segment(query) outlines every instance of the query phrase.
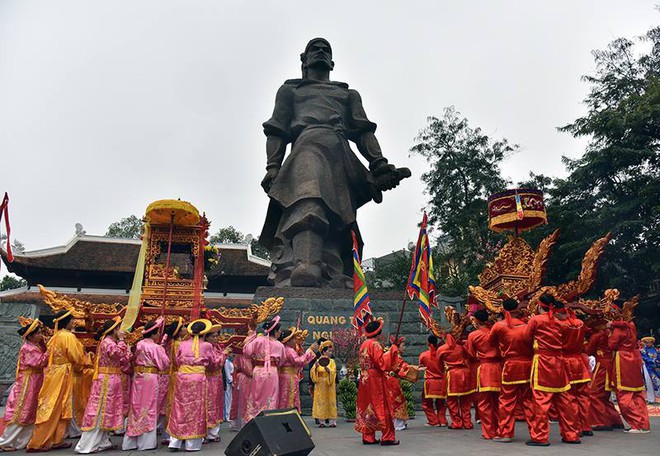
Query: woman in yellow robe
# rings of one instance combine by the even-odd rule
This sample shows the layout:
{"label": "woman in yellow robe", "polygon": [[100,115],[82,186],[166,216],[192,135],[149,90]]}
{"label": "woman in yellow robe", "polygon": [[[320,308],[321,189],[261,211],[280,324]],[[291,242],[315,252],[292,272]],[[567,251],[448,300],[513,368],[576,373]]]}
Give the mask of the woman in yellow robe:
{"label": "woman in yellow robe", "polygon": [[69,425],[68,432],[68,439],[81,437],[82,432],[80,428],[85,411],[86,405],[90,395],[94,372],[94,358],[95,354],[92,352],[85,353],[86,360],[85,365],[74,370],[73,391],[73,417]]}
{"label": "woman in yellow robe", "polygon": [[37,413],[33,436],[27,446],[27,452],[34,452],[47,451],[51,449],[68,448],[72,445],[63,441],[69,424],[73,416],[73,407],[72,394],[74,369],[82,367],[86,361],[83,347],[71,330],[74,322],[70,311],[60,311],[53,320],[55,332],[47,345],[49,360],[42,387],[39,393]]}
{"label": "woman in yellow robe", "polygon": [[[315,362],[310,371],[311,379],[314,384],[314,388],[312,416],[320,422],[319,427],[336,427],[337,410],[336,387],[336,366],[335,361],[331,358],[333,350],[333,345],[331,341],[325,341],[320,346],[321,357]],[[321,365],[327,361],[327,366]],[[322,362],[324,359],[328,360]]]}

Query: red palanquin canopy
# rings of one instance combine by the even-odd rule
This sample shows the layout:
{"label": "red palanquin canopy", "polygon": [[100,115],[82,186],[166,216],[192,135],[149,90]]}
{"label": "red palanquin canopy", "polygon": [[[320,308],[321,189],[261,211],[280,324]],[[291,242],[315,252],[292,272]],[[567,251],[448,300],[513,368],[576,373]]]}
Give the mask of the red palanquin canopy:
{"label": "red palanquin canopy", "polygon": [[535,189],[512,189],[494,194],[489,197],[488,204],[489,228],[494,231],[499,232],[510,230],[518,232],[527,231],[547,222],[545,207],[543,199],[543,192]]}

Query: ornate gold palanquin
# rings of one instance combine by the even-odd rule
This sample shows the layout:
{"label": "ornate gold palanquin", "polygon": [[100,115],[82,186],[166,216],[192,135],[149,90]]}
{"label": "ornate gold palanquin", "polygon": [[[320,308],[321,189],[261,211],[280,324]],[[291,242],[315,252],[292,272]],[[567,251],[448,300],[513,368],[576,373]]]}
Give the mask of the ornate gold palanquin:
{"label": "ornate gold palanquin", "polygon": [[151,233],[145,267],[144,282],[142,288],[142,312],[147,315],[160,313],[165,308],[167,315],[189,315],[194,319],[199,317],[203,302],[202,283],[204,274],[203,263],[204,233],[208,226],[205,216],[201,218],[198,226],[186,227],[175,226],[172,236],[172,249],[169,270],[166,264],[167,247],[169,238],[169,227],[165,225],[151,225]]}
{"label": "ornate gold palanquin", "polygon": [[[450,306],[445,307],[445,316],[451,327],[451,333],[457,338],[461,337],[470,323],[468,308],[474,305],[488,309],[493,319],[502,312],[502,301],[509,297],[517,299],[521,304],[520,309],[522,313],[537,314],[538,299],[544,292],[580,311],[581,306],[584,314],[599,315],[592,318],[611,319],[619,312],[618,317],[628,320],[632,319],[633,310],[637,303],[638,296],[628,300],[620,311],[611,303],[620,296],[617,290],[606,290],[603,297],[598,300],[586,300],[582,298],[595,284],[598,262],[611,238],[610,233],[595,241],[583,257],[580,274],[577,279],[555,286],[543,286],[542,282],[552,248],[556,243],[560,233],[558,229],[542,240],[535,251],[519,234],[547,222],[542,192],[529,189],[512,189],[492,195],[488,202],[489,228],[495,232],[513,231],[507,242],[498,252],[494,260],[486,265],[479,277],[479,285],[470,287],[466,309],[462,314]],[[430,324],[431,331],[439,337],[446,332],[433,319]]]}
{"label": "ornate gold palanquin", "polygon": [[469,300],[487,307],[492,311],[499,310],[503,297],[513,297],[522,298],[540,286],[552,246],[556,243],[558,235],[557,230],[543,240],[536,251],[518,234],[547,222],[542,192],[534,189],[513,189],[491,195],[488,202],[489,228],[495,232],[513,231],[506,244],[502,247],[493,261],[488,263],[479,277],[479,286],[469,286]]}
{"label": "ornate gold palanquin", "polygon": [[75,326],[80,329],[76,333],[87,347],[95,346],[93,335],[105,320],[120,316],[128,323],[127,328],[133,330],[127,338],[131,342],[136,342],[141,336],[140,328],[146,323],[161,317],[169,324],[180,316],[187,322],[203,317],[222,325],[221,342],[239,347],[247,335],[249,330],[281,310],[284,302],[284,298],[270,298],[257,305],[253,304],[244,308],[233,308],[205,309],[203,293],[205,262],[204,251],[207,241],[209,223],[204,214],[200,215],[196,208],[188,202],[176,200],[161,200],[150,204],[146,211],[143,244],[136,268],[136,274],[128,304],[97,304],[79,300],[39,286],[44,302],[55,312],[71,308],[75,321]]}

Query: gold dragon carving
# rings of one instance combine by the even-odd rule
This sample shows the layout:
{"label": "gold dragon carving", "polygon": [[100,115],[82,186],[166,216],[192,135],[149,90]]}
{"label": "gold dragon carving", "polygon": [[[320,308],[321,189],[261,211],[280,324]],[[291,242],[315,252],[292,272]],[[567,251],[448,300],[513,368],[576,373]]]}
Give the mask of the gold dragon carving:
{"label": "gold dragon carving", "polygon": [[[522,238],[513,238],[500,252],[494,263],[494,267],[487,268],[480,277],[480,286],[469,286],[469,295],[488,309],[492,313],[501,313],[501,304],[504,297],[523,296],[538,288],[545,273],[552,248],[556,244],[559,234],[559,230],[555,230],[552,234],[543,239],[535,252],[531,248]],[[489,289],[484,286],[502,275],[511,275],[528,276],[527,280],[516,281],[515,286],[510,285],[501,290]],[[484,282],[484,278],[488,278],[488,282]]]}
{"label": "gold dragon carving", "polygon": [[283,297],[270,297],[264,301],[259,305],[252,304],[250,308],[254,320],[257,324],[262,323],[268,319],[272,315],[279,313],[282,309],[285,301]]}
{"label": "gold dragon carving", "polygon": [[558,300],[566,304],[576,301],[582,295],[589,291],[596,281],[598,262],[604,251],[605,247],[611,238],[611,232],[596,241],[595,241],[584,255],[581,265],[581,270],[577,280],[573,280],[567,283],[556,286],[547,286],[539,288],[532,294],[528,308],[533,313],[538,313],[538,299],[542,294],[547,293],[552,295]]}
{"label": "gold dragon carving", "polygon": [[542,240],[538,247],[533,259],[531,271],[527,286],[527,291],[534,290],[540,286],[545,273],[552,248],[556,243],[559,236],[559,231],[558,229]]}
{"label": "gold dragon carving", "polygon": [[296,345],[301,346],[302,346],[306,339],[310,331],[306,330],[297,330],[294,336],[293,337],[294,340]]}
{"label": "gold dragon carving", "polygon": [[263,323],[265,321],[272,315],[279,313],[283,307],[284,303],[284,297],[271,297],[258,304],[252,304],[247,308],[233,308],[222,307],[215,309],[213,313],[217,313],[222,318],[233,318],[248,319],[257,324]]}
{"label": "gold dragon carving", "polygon": [[39,284],[38,285],[39,290],[44,299],[45,305],[46,303],[54,314],[63,310],[71,310],[75,321],[82,324],[86,327],[90,328],[93,322],[91,314],[93,309],[94,313],[109,314],[117,314],[123,306],[119,303],[107,304],[94,304],[90,302],[77,299],[68,296],[46,288]]}
{"label": "gold dragon carving", "polygon": [[519,237],[510,237],[509,240],[500,251],[494,261],[488,264],[484,270],[479,276],[480,286],[486,287],[494,280],[503,275],[510,275],[527,277],[533,265],[535,252],[523,238]]}
{"label": "gold dragon carving", "polygon": [[460,315],[453,306],[445,306],[444,310],[445,316],[447,320],[451,326],[451,333],[455,339],[460,340],[463,333],[467,327],[471,323],[466,311]]}

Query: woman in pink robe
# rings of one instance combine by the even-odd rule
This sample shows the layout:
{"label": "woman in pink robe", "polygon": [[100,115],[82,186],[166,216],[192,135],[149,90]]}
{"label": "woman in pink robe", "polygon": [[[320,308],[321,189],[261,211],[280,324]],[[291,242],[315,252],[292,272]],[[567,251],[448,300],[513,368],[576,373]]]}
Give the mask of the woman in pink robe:
{"label": "woman in pink robe", "polygon": [[284,345],[277,340],[280,334],[279,315],[262,326],[266,334],[257,337],[245,345],[242,355],[251,360],[253,368],[251,384],[247,400],[244,421],[248,422],[262,411],[276,409],[278,405],[279,393],[279,380],[278,369],[285,358]]}
{"label": "woman in pink robe", "polygon": [[48,357],[40,330],[39,320],[35,319],[31,324],[23,327],[17,331],[25,341],[19,351],[16,379],[5,408],[4,423],[6,427],[0,438],[0,451],[12,451],[25,448],[32,435],[36,414],[39,391],[43,382],[43,369],[48,363]]}
{"label": "woman in pink robe", "polygon": [[212,344],[217,356],[216,363],[209,365],[206,372],[207,386],[207,426],[208,430],[207,437],[208,442],[220,442],[220,425],[223,421],[224,401],[224,396],[223,371],[228,351],[223,347],[218,345],[218,332],[221,328],[221,325],[213,325],[210,331],[205,337],[206,341]]}
{"label": "woman in pink robe", "polygon": [[181,342],[176,356],[177,368],[174,387],[174,391],[167,431],[170,437],[169,449],[179,450],[184,442],[186,451],[199,451],[204,439],[207,435],[207,410],[206,395],[207,391],[206,368],[217,364],[219,355],[210,343],[199,339],[210,330],[212,323],[204,318],[193,322],[188,325],[188,331],[193,338]]}
{"label": "woman in pink robe", "polygon": [[[231,429],[237,431],[241,429],[245,423],[244,418],[251,382],[253,367],[250,359],[246,358],[242,353],[236,353],[234,360],[234,389],[232,397],[232,404],[230,414],[230,418],[232,421]],[[256,337],[255,331],[251,331],[245,341],[244,346]]]}
{"label": "woman in pink robe", "polygon": [[[131,399],[132,384],[133,370],[132,361],[121,367],[122,372],[122,376],[121,378],[122,382],[123,400],[123,407],[124,427],[120,430],[114,432],[115,435],[123,435],[125,431],[125,427],[129,411]],[[133,357],[132,351],[129,355],[131,360]]]}
{"label": "woman in pink robe", "polygon": [[131,354],[130,350],[123,340],[123,333],[119,331],[120,317],[106,321],[95,337],[100,340],[98,347],[94,377],[90,394],[80,428],[83,432],[74,452],[86,454],[112,448],[112,444],[109,438],[111,431],[122,430],[124,426],[124,394],[122,382],[122,368],[129,364]]}
{"label": "woman in pink robe", "polygon": [[160,397],[159,414],[160,414],[158,427],[163,430],[164,437],[161,443],[165,445],[169,444],[169,437],[166,431],[167,423],[170,413],[177,367],[176,358],[180,343],[187,334],[184,329],[182,317],[178,317],[178,319],[165,327],[163,344],[169,359],[169,370],[160,374],[159,379],[162,393]]}
{"label": "woman in pink robe", "polygon": [[159,409],[161,394],[160,372],[168,370],[170,362],[165,349],[156,342],[160,339],[160,330],[163,320],[157,322],[148,322],[143,329],[143,339],[137,343],[135,353],[130,404],[126,432],[122,446],[123,450],[150,450],[157,448],[157,424],[159,416]]}
{"label": "woman in pink robe", "polygon": [[284,344],[285,356],[283,361],[279,368],[279,396],[277,408],[283,409],[295,407],[299,412],[301,411],[300,400],[300,389],[299,385],[301,369],[315,359],[315,350],[319,347],[316,343],[303,353],[299,353],[296,348],[296,342],[294,338],[296,334],[296,328],[292,327],[287,330],[282,331],[279,339]]}

